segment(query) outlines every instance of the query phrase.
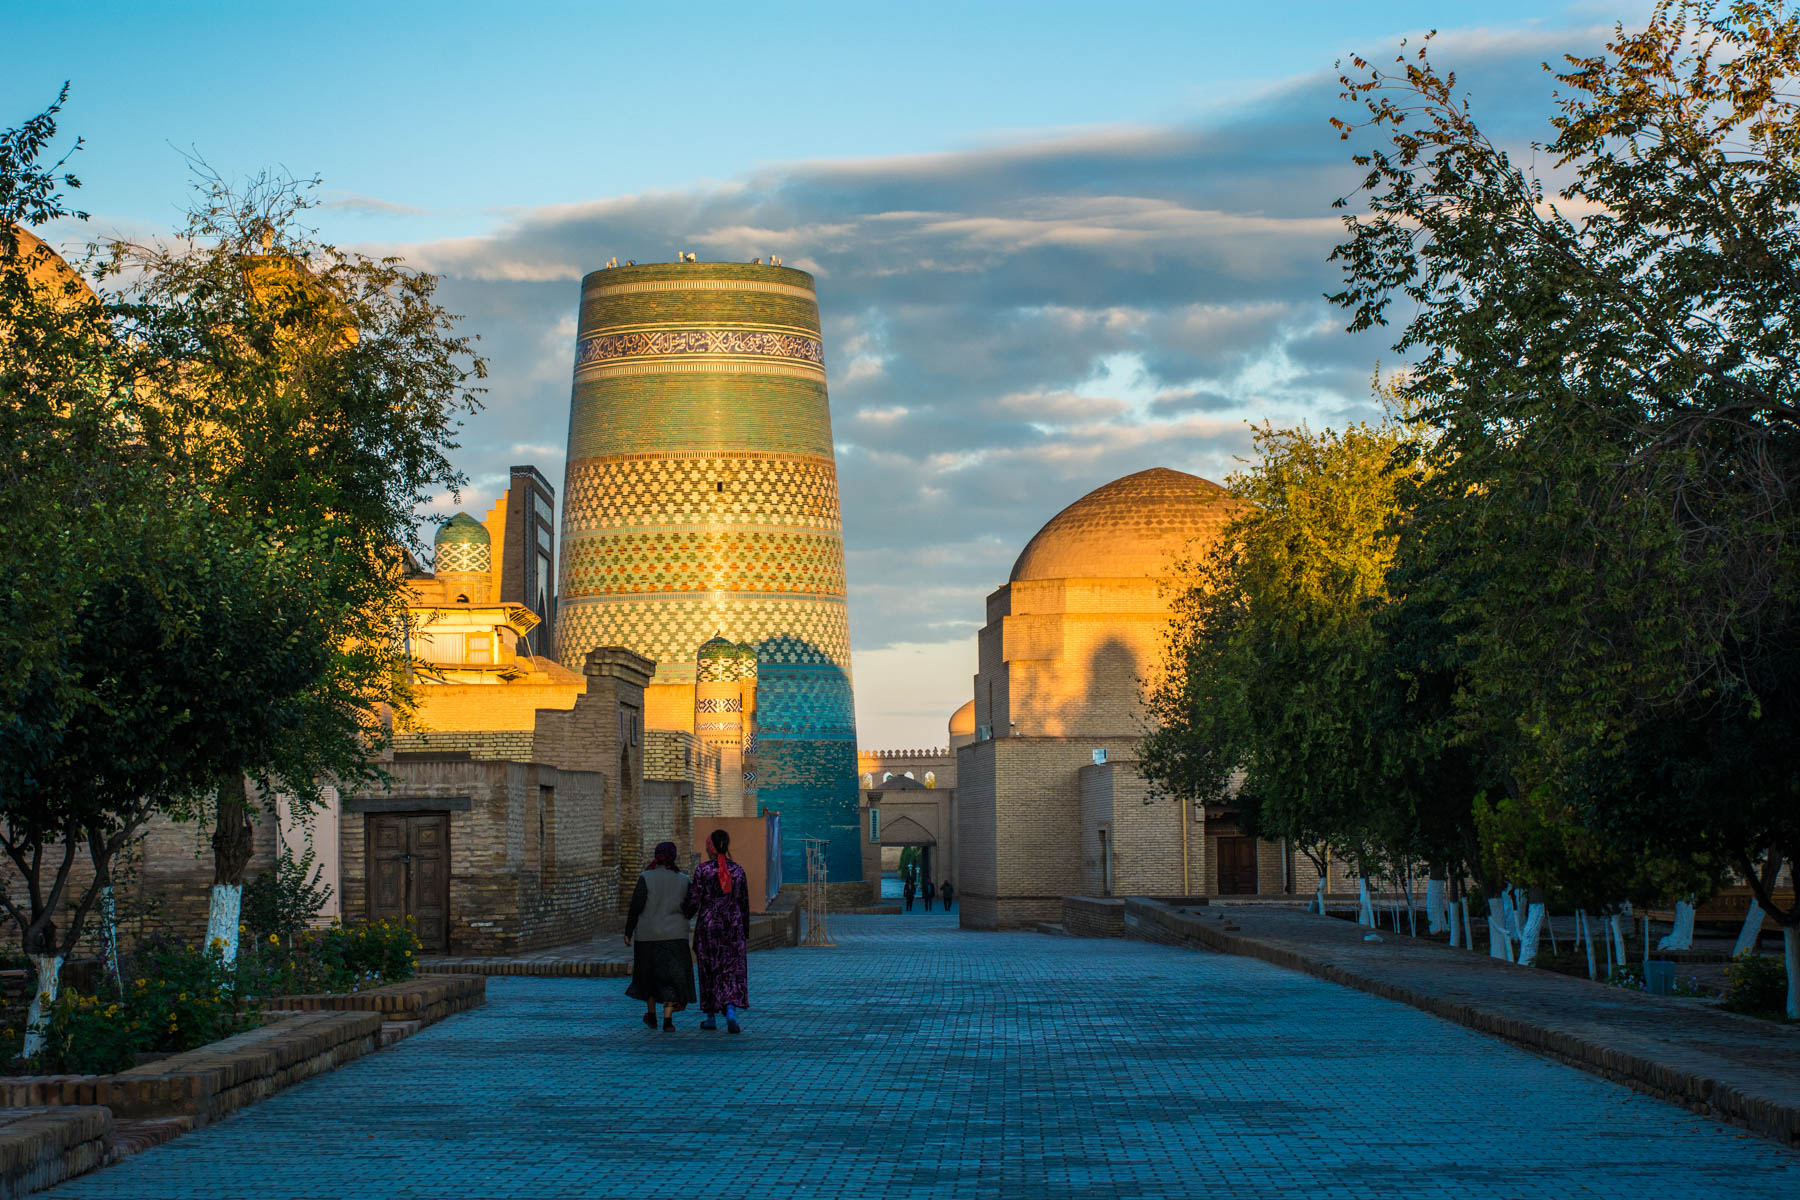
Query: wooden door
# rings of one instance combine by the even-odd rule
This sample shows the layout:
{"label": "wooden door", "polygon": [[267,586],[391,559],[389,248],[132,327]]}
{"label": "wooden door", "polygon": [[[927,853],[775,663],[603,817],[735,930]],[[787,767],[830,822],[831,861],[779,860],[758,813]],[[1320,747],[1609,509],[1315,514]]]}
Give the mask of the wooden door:
{"label": "wooden door", "polygon": [[1222,895],[1253,895],[1257,893],[1257,872],[1255,839],[1241,836],[1218,838],[1218,892]]}
{"label": "wooden door", "polygon": [[384,813],[367,815],[365,840],[369,875],[368,918],[400,921],[410,916],[424,952],[447,951],[449,859],[448,813]]}

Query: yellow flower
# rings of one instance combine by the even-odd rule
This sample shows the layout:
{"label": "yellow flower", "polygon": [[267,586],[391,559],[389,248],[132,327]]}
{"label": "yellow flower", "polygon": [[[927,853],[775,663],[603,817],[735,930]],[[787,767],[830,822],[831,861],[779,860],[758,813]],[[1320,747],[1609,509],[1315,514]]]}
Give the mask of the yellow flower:
{"label": "yellow flower", "polygon": [[269,936],[268,940],[271,945],[279,945],[279,936],[272,932]]}
{"label": "yellow flower", "polygon": [[247,924],[240,924],[238,928],[238,933],[243,934],[247,932]]}

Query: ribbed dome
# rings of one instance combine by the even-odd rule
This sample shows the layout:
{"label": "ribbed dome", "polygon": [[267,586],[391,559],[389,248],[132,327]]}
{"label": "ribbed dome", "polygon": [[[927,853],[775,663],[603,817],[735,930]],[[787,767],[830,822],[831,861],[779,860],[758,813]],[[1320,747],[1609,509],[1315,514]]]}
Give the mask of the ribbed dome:
{"label": "ribbed dome", "polygon": [[485,526],[465,513],[458,513],[437,530],[434,542],[438,547],[449,544],[491,545],[491,537]]}
{"label": "ribbed dome", "polygon": [[[1217,537],[1235,507],[1226,489],[1208,479],[1165,468],[1152,468],[1105,484],[1066,507],[1041,528],[1019,555],[1010,575],[1011,582],[1073,578],[1157,578],[1166,574],[1176,557],[1189,555]],[[1189,546],[1197,538],[1205,539],[1199,546]]]}
{"label": "ribbed dome", "polygon": [[737,659],[740,652],[739,647],[731,641],[721,636],[716,636],[701,644],[697,652],[697,660]]}
{"label": "ribbed dome", "polygon": [[948,732],[951,737],[962,736],[973,736],[976,732],[975,709],[973,699],[963,704],[949,719]]}

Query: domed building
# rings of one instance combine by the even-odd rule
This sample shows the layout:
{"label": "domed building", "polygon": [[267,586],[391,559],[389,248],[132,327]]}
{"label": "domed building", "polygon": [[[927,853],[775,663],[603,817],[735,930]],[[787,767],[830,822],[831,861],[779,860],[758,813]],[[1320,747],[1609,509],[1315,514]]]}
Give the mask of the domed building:
{"label": "domed building", "polygon": [[1239,837],[1222,810],[1218,827],[1208,828],[1204,810],[1152,798],[1137,768],[1135,748],[1145,729],[1144,693],[1160,674],[1171,599],[1165,583],[1178,563],[1215,545],[1236,504],[1222,486],[1191,474],[1158,467],[1115,480],[1078,499],[1048,521],[1018,555],[1007,583],[990,594],[979,640],[971,739],[956,750],[959,822],[958,880],[964,926],[989,929],[1060,920],[1064,895],[1177,895],[1256,891],[1259,877],[1293,880],[1277,860],[1258,874],[1263,853],[1251,839]]}

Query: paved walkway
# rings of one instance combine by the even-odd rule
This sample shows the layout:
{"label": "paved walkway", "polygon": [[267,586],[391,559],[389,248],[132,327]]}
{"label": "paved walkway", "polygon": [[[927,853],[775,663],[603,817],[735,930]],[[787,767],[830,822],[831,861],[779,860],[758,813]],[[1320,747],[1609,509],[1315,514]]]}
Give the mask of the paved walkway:
{"label": "paved walkway", "polygon": [[450,1019],[388,1050],[50,1194],[60,1197],[631,1197],[1082,1197],[1567,1197],[1781,1198],[1800,1196],[1800,1154],[1394,1003],[1252,960],[1137,942],[959,932],[943,914],[836,919],[837,949],[787,949],[755,955],[746,1034],[700,1034],[690,1013],[677,1034],[647,1032],[617,980],[491,979],[487,1008]]}

